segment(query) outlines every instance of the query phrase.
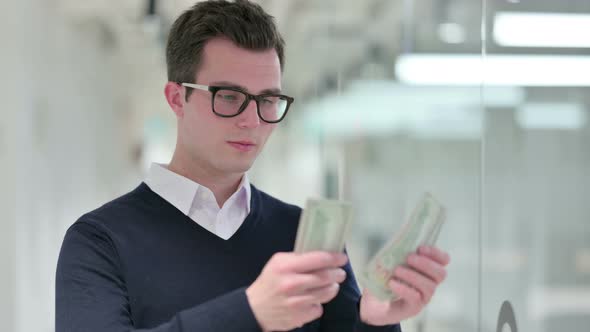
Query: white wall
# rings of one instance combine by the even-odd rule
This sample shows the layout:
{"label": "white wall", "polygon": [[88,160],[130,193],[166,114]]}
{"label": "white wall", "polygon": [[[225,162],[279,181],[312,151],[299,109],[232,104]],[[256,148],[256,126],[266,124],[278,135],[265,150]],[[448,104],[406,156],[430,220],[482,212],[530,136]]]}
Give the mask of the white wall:
{"label": "white wall", "polygon": [[0,31],[3,49],[0,59],[2,102],[0,124],[0,175],[2,186],[0,193],[2,216],[0,238],[0,255],[3,273],[0,273],[0,330],[17,332],[52,331],[54,324],[54,291],[55,269],[59,248],[65,229],[83,213],[130,188],[131,183],[136,183],[138,173],[129,157],[133,140],[128,128],[140,127],[129,124],[134,118],[126,112],[124,95],[116,84],[117,53],[107,30],[98,22],[77,23],[61,16],[51,2],[40,0],[1,2],[0,9],[5,26]]}

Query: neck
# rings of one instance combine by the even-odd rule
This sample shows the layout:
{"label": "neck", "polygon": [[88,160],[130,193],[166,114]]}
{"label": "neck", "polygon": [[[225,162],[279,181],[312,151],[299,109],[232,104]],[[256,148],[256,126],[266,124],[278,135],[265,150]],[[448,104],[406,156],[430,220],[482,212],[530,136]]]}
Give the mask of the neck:
{"label": "neck", "polygon": [[169,170],[185,177],[211,190],[216,198],[217,204],[221,207],[237,189],[241,181],[244,174],[222,174],[208,170],[208,169],[193,162],[188,161],[175,151],[172,159],[168,167]]}

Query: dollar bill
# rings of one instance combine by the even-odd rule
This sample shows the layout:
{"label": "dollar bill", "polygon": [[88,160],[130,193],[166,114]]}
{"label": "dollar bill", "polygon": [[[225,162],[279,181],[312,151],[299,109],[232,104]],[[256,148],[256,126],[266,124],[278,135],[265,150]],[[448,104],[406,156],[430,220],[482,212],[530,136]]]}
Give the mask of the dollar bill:
{"label": "dollar bill", "polygon": [[375,296],[381,300],[395,300],[400,297],[392,291],[388,285],[390,279],[396,266],[405,264],[407,255],[417,250],[420,245],[434,245],[437,239],[443,224],[446,218],[446,210],[431,194],[425,193],[422,199],[413,212],[410,218],[402,227],[377,253],[369,262],[361,276],[364,286]]}
{"label": "dollar bill", "polygon": [[299,253],[318,250],[336,252],[342,252],[344,249],[344,245],[352,219],[352,205],[346,202],[335,200],[309,199],[307,202],[300,218],[294,251]]}

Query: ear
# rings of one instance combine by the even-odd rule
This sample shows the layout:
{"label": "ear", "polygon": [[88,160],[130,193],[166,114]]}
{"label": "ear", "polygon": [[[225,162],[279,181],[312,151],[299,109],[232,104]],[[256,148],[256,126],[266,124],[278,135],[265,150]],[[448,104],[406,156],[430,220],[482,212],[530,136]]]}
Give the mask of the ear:
{"label": "ear", "polygon": [[182,86],[177,83],[173,82],[167,82],[165,86],[164,93],[167,101],[172,110],[178,118],[182,118],[184,116],[185,94],[185,90]]}

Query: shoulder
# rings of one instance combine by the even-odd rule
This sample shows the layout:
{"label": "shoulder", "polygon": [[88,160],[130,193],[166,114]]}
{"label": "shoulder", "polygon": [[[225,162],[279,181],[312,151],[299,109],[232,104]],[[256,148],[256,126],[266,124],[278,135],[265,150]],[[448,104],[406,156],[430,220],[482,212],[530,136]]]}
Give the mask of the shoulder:
{"label": "shoulder", "polygon": [[79,228],[92,229],[96,232],[105,233],[110,233],[115,229],[122,226],[123,222],[128,223],[140,217],[143,211],[147,211],[150,207],[148,196],[149,194],[149,188],[143,183],[129,192],[124,194],[81,216],[70,228]]}

